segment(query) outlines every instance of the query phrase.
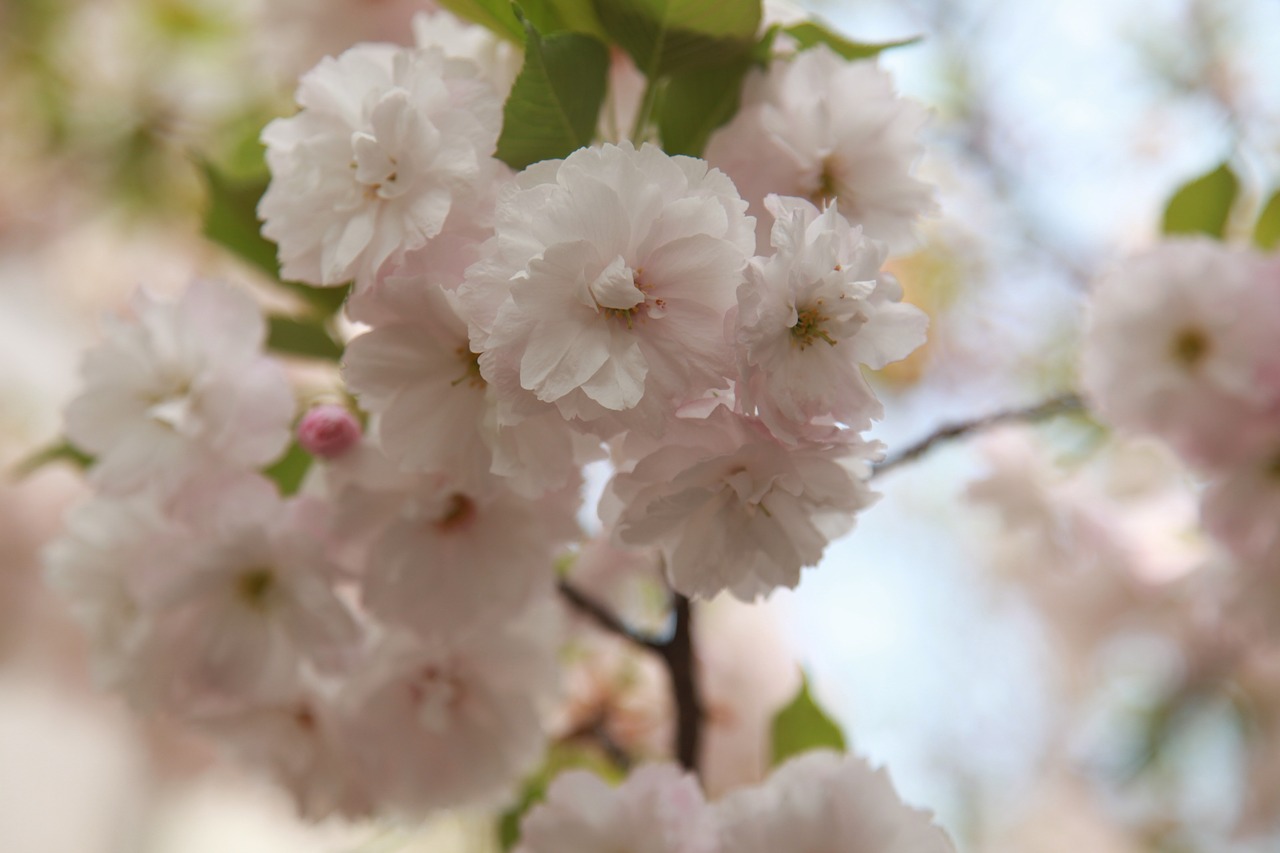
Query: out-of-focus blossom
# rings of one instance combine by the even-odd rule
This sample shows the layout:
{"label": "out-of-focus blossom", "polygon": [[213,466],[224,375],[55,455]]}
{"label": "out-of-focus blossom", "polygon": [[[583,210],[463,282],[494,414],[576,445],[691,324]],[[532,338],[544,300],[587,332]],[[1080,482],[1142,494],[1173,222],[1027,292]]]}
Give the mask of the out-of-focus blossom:
{"label": "out-of-focus blossom", "polygon": [[789,59],[775,59],[766,71],[753,71],[744,84],[741,108],[731,122],[711,136],[705,156],[712,165],[727,172],[758,217],[758,237],[761,247],[767,246],[771,223],[762,206],[769,193],[807,198],[817,203],[839,200],[841,212],[868,236],[886,242],[894,252],[910,249],[916,241],[916,222],[920,215],[933,210],[933,188],[914,177],[915,164],[924,151],[919,136],[928,115],[922,106],[896,95],[891,77],[869,60],[848,62],[821,44]]}

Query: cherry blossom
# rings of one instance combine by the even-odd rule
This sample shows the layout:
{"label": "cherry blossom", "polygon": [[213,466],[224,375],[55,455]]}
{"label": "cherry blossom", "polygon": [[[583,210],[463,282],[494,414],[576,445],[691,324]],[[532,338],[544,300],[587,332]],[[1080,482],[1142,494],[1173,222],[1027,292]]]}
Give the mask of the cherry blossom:
{"label": "cherry blossom", "polygon": [[283,277],[319,285],[371,282],[383,264],[439,235],[455,201],[505,168],[491,159],[501,122],[501,102],[472,62],[448,58],[437,48],[399,48],[389,45],[366,44],[353,47],[336,59],[327,58],[302,78],[296,98],[303,109],[297,115],[271,122],[262,132],[273,180],[259,207],[264,234],[279,243]]}
{"label": "cherry blossom", "polygon": [[911,808],[900,800],[884,770],[874,770],[860,758],[820,750],[802,754],[777,768],[762,786],[732,792],[716,804],[723,849],[751,853],[764,853],[783,849],[797,853],[823,853],[830,850],[847,850],[862,853],[953,853],[954,847],[944,833],[931,822],[929,813]]}
{"label": "cherry blossom", "polygon": [[744,85],[741,107],[733,120],[710,137],[706,160],[729,175],[760,218],[757,236],[762,247],[767,246],[770,223],[761,206],[769,193],[807,198],[816,203],[838,200],[843,214],[872,238],[884,241],[896,252],[913,247],[918,216],[933,210],[932,188],[914,176],[915,166],[924,149],[918,138],[928,116],[922,107],[895,94],[891,77],[870,60],[846,61],[822,44],[787,59],[775,59],[766,71],[753,71]]}
{"label": "cherry blossom", "polygon": [[471,324],[472,350],[480,352],[480,371],[510,406],[499,412],[500,421],[515,422],[553,403],[563,417],[607,436],[632,427],[659,434],[679,403],[725,385],[733,360],[721,329],[752,245],[752,221],[729,179],[694,158],[670,156],[650,144],[637,149],[625,143],[579,150],[564,160],[535,164],[519,176],[516,189],[499,200],[495,236],[485,250],[485,258],[469,270],[461,291]]}
{"label": "cherry blossom", "polygon": [[361,746],[355,756],[359,774],[383,806],[416,815],[432,809],[474,803],[492,804],[536,766],[547,740],[539,719],[557,691],[555,650],[558,632],[552,609],[537,603],[522,616],[486,630],[426,643],[391,634],[346,689],[342,705],[342,737]]}
{"label": "cherry blossom", "polygon": [[871,504],[875,497],[865,482],[877,445],[857,442],[790,448],[769,434],[762,424],[719,407],[705,420],[683,420],[672,426],[663,446],[640,459],[631,470],[618,474],[610,484],[601,513],[617,541],[630,546],[656,545],[665,554],[667,578],[676,590],[690,597],[709,598],[725,590],[746,601],[782,586],[795,587],[803,567],[816,565],[828,542],[852,529],[857,512]]}
{"label": "cherry blossom", "polygon": [[746,410],[757,412],[777,437],[789,439],[830,435],[832,421],[864,430],[884,409],[863,376],[861,366],[879,368],[908,354],[924,342],[927,317],[915,307],[899,303],[901,291],[893,280],[879,272],[887,251],[882,244],[865,238],[840,215],[834,202],[822,212],[805,200],[770,196],[764,202],[774,217],[773,237],[775,254],[750,265],[738,293],[737,341],[741,344],[739,398]]}
{"label": "cherry blossom", "polygon": [[1265,387],[1256,380],[1264,365],[1261,357],[1280,330],[1280,282],[1275,265],[1252,251],[1229,248],[1202,237],[1171,240],[1120,263],[1097,283],[1090,304],[1081,361],[1082,383],[1092,406],[1111,424],[1128,429],[1154,433],[1169,441],[1188,459],[1202,465],[1222,465],[1247,458],[1268,442],[1271,430]]}
{"label": "cherry blossom", "polygon": [[633,771],[619,787],[611,787],[593,772],[571,771],[560,774],[548,788],[546,800],[531,810],[522,823],[522,837],[516,853],[606,853],[716,853],[719,849],[714,825],[696,779],[671,765],[648,765]]}
{"label": "cherry blossom", "polygon": [[176,302],[162,302],[141,291],[133,301],[133,320],[114,319],[108,324],[106,340],[87,353],[83,365],[84,391],[66,407],[66,433],[73,444],[97,458],[92,475],[99,488],[118,494],[153,488],[170,492],[201,472],[215,468],[247,470],[272,462],[287,446],[295,403],[282,368],[261,354],[267,326],[250,297],[210,281],[195,281]]}

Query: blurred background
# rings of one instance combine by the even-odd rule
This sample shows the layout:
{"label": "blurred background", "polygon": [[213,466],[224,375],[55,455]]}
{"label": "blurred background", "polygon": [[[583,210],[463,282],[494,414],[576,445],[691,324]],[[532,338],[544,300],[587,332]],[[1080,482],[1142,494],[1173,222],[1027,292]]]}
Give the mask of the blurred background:
{"label": "blurred background", "polygon": [[[855,748],[887,767],[907,800],[933,809],[963,850],[987,853],[1203,853],[1280,851],[1280,651],[1261,646],[1225,667],[1215,582],[1231,569],[1196,527],[1196,482],[1159,444],[1122,440],[1081,416],[1030,427],[1010,427],[947,445],[876,480],[885,497],[800,585],[744,617],[741,653],[763,638],[800,662]],[[938,185],[941,215],[926,223],[924,248],[892,262],[911,299],[934,317],[929,346],[879,377],[889,414],[876,434],[898,448],[949,422],[1041,401],[1072,389],[1082,301],[1095,277],[1118,258],[1157,240],[1163,205],[1177,186],[1227,160],[1241,180],[1246,215],[1280,184],[1280,5],[1268,0],[866,0],[813,3],[808,8],[859,41],[922,36],[920,43],[883,54],[902,91],[934,111],[922,176]],[[0,401],[0,462],[6,470],[60,435],[60,408],[76,392],[79,355],[138,284],[174,291],[198,273],[252,282],[252,275],[200,236],[204,190],[196,160],[235,176],[260,169],[255,135],[269,118],[289,112],[298,74],[359,40],[412,41],[410,18],[427,4],[388,0],[0,0]],[[52,466],[0,483],[0,849],[36,853],[479,850],[476,816],[455,816],[419,830],[297,822],[285,795],[218,762],[208,748],[156,722],[143,722],[89,684],[81,636],[39,578],[39,551],[84,489],[73,469]]]}

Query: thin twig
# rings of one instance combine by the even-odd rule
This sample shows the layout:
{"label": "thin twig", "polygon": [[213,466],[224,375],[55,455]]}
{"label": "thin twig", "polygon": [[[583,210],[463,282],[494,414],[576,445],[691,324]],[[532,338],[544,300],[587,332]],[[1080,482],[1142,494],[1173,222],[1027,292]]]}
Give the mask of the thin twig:
{"label": "thin twig", "polygon": [[1081,398],[1076,393],[1067,393],[1030,407],[1002,411],[974,419],[943,426],[925,438],[909,446],[874,467],[873,476],[879,475],[898,466],[915,460],[924,455],[937,445],[1004,424],[1018,422],[1030,423],[1069,413],[1084,410]]}

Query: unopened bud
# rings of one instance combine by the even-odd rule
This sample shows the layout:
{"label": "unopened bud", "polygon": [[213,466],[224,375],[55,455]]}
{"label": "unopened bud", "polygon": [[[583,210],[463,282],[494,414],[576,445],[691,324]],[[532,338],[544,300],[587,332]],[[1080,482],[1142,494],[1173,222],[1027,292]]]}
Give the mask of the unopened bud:
{"label": "unopened bud", "polygon": [[360,423],[349,410],[339,405],[326,404],[314,407],[303,416],[297,428],[298,441],[303,448],[314,456],[330,459],[343,455],[360,441],[362,434]]}

